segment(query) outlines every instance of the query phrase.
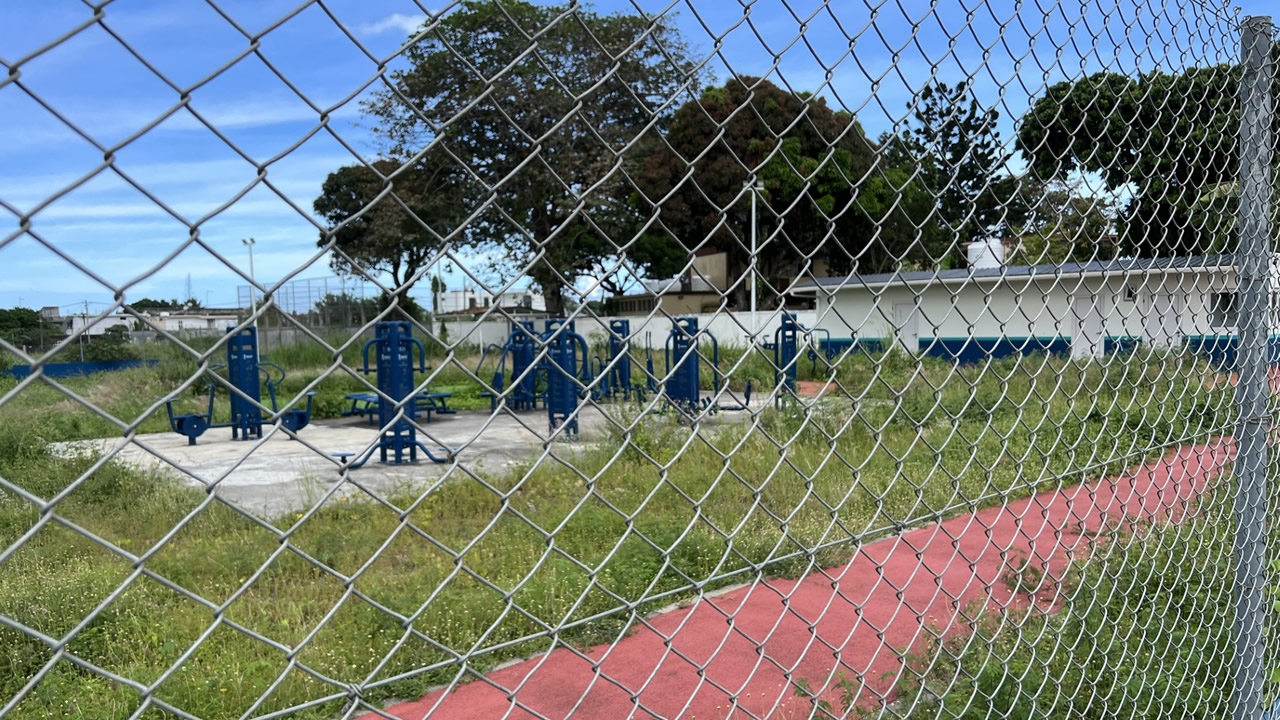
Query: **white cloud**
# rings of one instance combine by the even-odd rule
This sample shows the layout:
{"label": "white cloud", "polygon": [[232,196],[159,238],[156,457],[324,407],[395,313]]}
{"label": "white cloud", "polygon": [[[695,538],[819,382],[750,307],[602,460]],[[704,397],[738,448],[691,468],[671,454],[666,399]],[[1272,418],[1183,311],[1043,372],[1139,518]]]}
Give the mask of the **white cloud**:
{"label": "white cloud", "polygon": [[362,35],[370,36],[382,34],[390,31],[397,30],[406,35],[414,34],[428,17],[422,14],[409,14],[395,13],[378,21],[370,23],[364,23],[358,26],[358,32]]}
{"label": "white cloud", "polygon": [[[250,128],[302,122],[313,124],[319,122],[320,115],[295,97],[227,101],[203,104],[196,100],[191,104],[206,120],[219,129],[240,128]],[[173,130],[188,130],[205,129],[204,125],[192,114],[180,111],[172,116],[158,127]],[[360,108],[356,103],[350,102],[330,112],[330,118],[345,119],[360,117]],[[124,127],[138,128],[145,124],[134,122]]]}
{"label": "white cloud", "polygon": [[[191,105],[206,120],[220,130],[242,129],[246,130],[283,125],[312,126],[320,121],[320,115],[295,96],[283,95],[277,96],[238,97],[212,100],[195,98]],[[111,144],[153,122],[169,105],[166,98],[153,98],[106,107],[71,106],[60,109],[95,139]],[[8,137],[21,138],[21,142],[0,143],[0,155],[54,145],[90,148],[88,144],[42,111],[16,112],[0,115],[0,133]],[[149,132],[151,136],[172,132],[207,131],[205,125],[187,110],[179,110]],[[359,104],[352,100],[328,113],[332,121],[350,121],[361,116]],[[330,124],[349,138],[360,137],[359,131],[353,131],[336,122]]]}
{"label": "white cloud", "polygon": [[[230,158],[217,160],[138,163],[120,162],[120,168],[166,202],[179,203],[198,202],[215,207],[237,193],[258,175],[252,166],[241,159]],[[114,217],[138,216],[138,220],[152,217],[160,209],[135,191],[108,169],[91,181],[75,189],[49,209],[51,214],[41,214],[45,221],[58,218],[57,208],[71,208],[87,203],[108,204],[108,215]],[[273,185],[307,209],[327,174],[340,166],[358,162],[352,156],[326,152],[289,158],[270,166],[267,177]],[[79,180],[81,173],[63,172],[7,176],[0,174],[0,198],[24,210],[42,202],[57,190]],[[104,217],[99,207],[61,213],[63,220],[79,217]],[[106,201],[102,195],[116,195]]]}

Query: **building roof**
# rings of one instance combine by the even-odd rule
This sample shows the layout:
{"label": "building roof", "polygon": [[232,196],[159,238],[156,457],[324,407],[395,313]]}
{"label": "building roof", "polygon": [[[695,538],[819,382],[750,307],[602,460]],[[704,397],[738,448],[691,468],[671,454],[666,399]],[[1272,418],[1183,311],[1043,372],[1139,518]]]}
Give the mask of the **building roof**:
{"label": "building roof", "polygon": [[682,294],[687,293],[691,294],[704,293],[720,293],[718,289],[702,277],[695,276],[690,278],[689,289],[685,292],[680,278],[675,278],[660,280],[642,280],[641,282],[647,292],[642,295]]}
{"label": "building roof", "polygon": [[928,283],[947,283],[1043,277],[1049,279],[1090,275],[1117,275],[1132,273],[1203,270],[1235,266],[1234,255],[1198,255],[1160,258],[1136,258],[1076,263],[1001,266],[988,268],[968,268],[885,273],[817,278],[810,278],[792,285],[788,292],[812,293],[822,288],[847,289]]}

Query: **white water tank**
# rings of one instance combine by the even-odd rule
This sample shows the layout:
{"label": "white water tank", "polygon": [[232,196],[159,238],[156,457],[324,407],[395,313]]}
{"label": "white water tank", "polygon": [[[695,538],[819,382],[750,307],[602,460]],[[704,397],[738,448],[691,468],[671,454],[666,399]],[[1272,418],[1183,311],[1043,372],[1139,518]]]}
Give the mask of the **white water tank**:
{"label": "white water tank", "polygon": [[989,238],[979,241],[972,242],[967,245],[967,260],[970,267],[976,269],[998,268],[1004,265],[1004,245],[999,239]]}

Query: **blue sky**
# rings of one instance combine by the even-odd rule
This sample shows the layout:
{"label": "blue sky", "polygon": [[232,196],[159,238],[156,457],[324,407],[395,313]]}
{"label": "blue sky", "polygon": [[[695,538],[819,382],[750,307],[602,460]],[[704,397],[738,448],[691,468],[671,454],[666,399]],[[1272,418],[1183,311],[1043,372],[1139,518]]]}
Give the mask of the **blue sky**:
{"label": "blue sky", "polygon": [[[378,86],[360,91],[423,18],[423,8],[410,0],[329,0],[324,6],[291,0],[121,0],[106,5],[97,24],[92,7],[77,0],[5,0],[0,6],[0,58],[11,65],[81,25],[89,25],[52,49],[20,65],[20,82],[0,87],[0,201],[30,217],[30,227],[44,242],[24,233],[0,248],[0,307],[88,304],[92,311],[108,308],[113,292],[65,258],[118,287],[151,273],[126,291],[126,298],[185,296],[189,281],[193,297],[216,306],[235,306],[242,274],[248,275],[248,255],[240,239],[255,237],[255,275],[260,281],[331,276],[326,256],[315,257],[317,232],[306,216],[327,172],[355,161],[351,149],[372,159],[379,145],[361,121],[358,103]],[[1162,0],[1118,0],[1119,12],[1081,11],[1079,0],[1026,3],[1016,18],[1013,0],[991,0],[967,16],[959,1],[942,0],[936,13],[922,0],[887,2],[875,13],[861,0],[758,0],[746,7],[735,0],[600,0],[596,10],[678,11],[678,22],[694,51],[722,81],[733,72],[764,76],[797,90],[821,89],[831,102],[855,112],[872,137],[906,114],[911,97],[933,74],[952,82],[971,76],[983,103],[1001,109],[1003,136],[1009,139],[1012,121],[1044,85],[1084,71],[1184,66],[1231,59],[1237,53],[1226,17],[1182,18]],[[190,89],[189,107],[220,132],[221,138],[183,107],[118,150],[113,163],[146,192],[133,187],[110,169],[83,180],[104,164],[102,152],[67,126],[51,109],[105,147],[117,146],[170,112]],[[21,228],[18,216],[0,206],[0,241]],[[174,214],[198,226],[207,249],[186,244],[191,232]],[[1242,13],[1263,12],[1269,0],[1240,3]],[[263,183],[245,192],[268,161]],[[326,7],[366,50],[345,36]],[[248,53],[249,37],[259,37],[258,54]],[[130,54],[125,42],[169,82]],[[321,125],[319,109],[330,112],[327,128]],[[453,273],[449,284],[460,288],[463,276]]]}

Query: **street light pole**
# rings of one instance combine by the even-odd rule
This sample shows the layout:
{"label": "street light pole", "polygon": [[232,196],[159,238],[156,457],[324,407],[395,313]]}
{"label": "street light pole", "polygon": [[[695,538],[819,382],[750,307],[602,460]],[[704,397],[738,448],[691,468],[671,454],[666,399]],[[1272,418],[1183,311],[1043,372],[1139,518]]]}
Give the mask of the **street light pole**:
{"label": "street light pole", "polygon": [[83,303],[83,324],[84,332],[80,335],[79,342],[80,363],[85,363],[84,350],[84,346],[85,336],[90,332],[90,327],[88,317],[88,302],[86,299]]}
{"label": "street light pole", "polygon": [[755,336],[760,332],[757,313],[757,218],[757,201],[758,193],[764,190],[763,181],[757,180],[749,185],[751,192],[751,219],[750,223],[751,247],[751,256],[749,266],[750,288],[750,302],[751,324],[753,343],[755,342]]}
{"label": "street light pole", "polygon": [[[253,318],[253,327],[257,336],[258,324],[256,300],[256,278],[254,269],[253,248],[256,243],[255,238],[250,237],[242,239],[242,243],[248,248],[250,271],[250,278],[251,284],[249,289],[251,304],[251,311]],[[261,345],[261,338],[259,337],[255,346]]]}

